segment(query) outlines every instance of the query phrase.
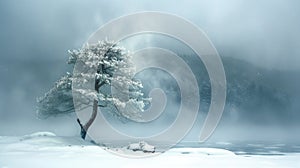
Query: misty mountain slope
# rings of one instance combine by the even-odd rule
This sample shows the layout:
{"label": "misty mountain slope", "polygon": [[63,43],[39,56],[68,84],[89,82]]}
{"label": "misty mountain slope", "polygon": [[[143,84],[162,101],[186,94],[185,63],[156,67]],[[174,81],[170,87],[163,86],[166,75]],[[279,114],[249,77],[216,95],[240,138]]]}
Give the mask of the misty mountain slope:
{"label": "misty mountain slope", "polygon": [[300,83],[300,80],[297,81],[296,74],[290,71],[271,70],[259,67],[247,62],[241,60],[225,57],[223,60],[227,81],[227,98],[225,112],[229,113],[235,111],[239,117],[238,118],[243,120],[243,122],[254,122],[257,124],[269,123],[270,124],[274,123],[291,124],[291,121],[295,121],[295,119],[300,118],[299,112],[293,108],[295,100],[300,100],[298,95],[299,91],[296,87],[291,87],[290,83]]}
{"label": "misty mountain slope", "polygon": [[[224,119],[222,120],[236,121],[238,120],[247,123],[266,124],[272,124],[276,123],[285,124],[297,124],[297,122],[300,118],[299,107],[297,101],[300,101],[300,92],[298,88],[300,85],[299,71],[269,69],[257,66],[246,61],[230,57],[223,57],[222,59],[226,76],[227,88],[227,96],[225,108],[223,115]],[[202,111],[207,112],[210,103],[211,93],[210,83],[207,71],[205,68],[204,64],[199,64],[199,58],[193,55],[183,55],[182,57],[186,60],[196,75],[197,80],[199,84],[201,100],[200,109]]]}
{"label": "misty mountain slope", "polygon": [[[300,119],[299,107],[300,93],[297,83],[300,87],[299,71],[279,70],[269,69],[257,66],[249,62],[231,57],[223,57],[222,59],[226,76],[227,88],[227,95],[225,108],[223,118],[222,120],[231,122],[240,121],[247,123],[255,123],[256,125],[267,124],[273,125],[271,124],[289,125],[298,124],[298,119]],[[175,79],[166,72],[156,69],[149,69],[151,70],[146,70],[136,76],[141,78],[144,84],[144,92],[148,94],[151,89],[158,87],[165,91],[168,98],[169,105],[165,111],[174,111],[167,118],[174,118],[175,108],[180,106],[180,89]],[[206,113],[208,112],[211,98],[211,91],[210,80],[206,68],[198,56],[194,55],[180,55],[187,63],[195,75],[199,86],[200,102],[200,111]]]}

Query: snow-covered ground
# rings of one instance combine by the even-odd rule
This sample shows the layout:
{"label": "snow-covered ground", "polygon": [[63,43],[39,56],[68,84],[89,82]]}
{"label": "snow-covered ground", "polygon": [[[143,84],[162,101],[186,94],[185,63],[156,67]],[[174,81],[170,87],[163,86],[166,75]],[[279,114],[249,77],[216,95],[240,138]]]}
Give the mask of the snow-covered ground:
{"label": "snow-covered ground", "polygon": [[232,152],[224,149],[208,148],[174,148],[160,155],[148,158],[133,159],[121,157],[114,155],[100,147],[86,141],[73,137],[58,137],[51,133],[43,132],[45,133],[37,133],[21,137],[0,137],[0,168],[58,168],[62,167],[66,168],[71,167],[77,168],[122,167],[129,168],[140,167],[170,167],[174,168],[179,167],[191,168],[198,167],[236,167],[251,168],[255,167],[260,168],[275,168],[279,167],[286,168],[295,168],[300,167],[300,154],[294,153],[279,155],[236,155]]}

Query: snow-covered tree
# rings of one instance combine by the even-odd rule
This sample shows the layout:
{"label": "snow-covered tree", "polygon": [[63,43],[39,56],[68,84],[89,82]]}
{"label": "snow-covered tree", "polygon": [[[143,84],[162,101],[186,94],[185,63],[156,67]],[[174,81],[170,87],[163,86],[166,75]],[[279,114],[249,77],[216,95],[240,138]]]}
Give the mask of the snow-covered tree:
{"label": "snow-covered tree", "polygon": [[[77,120],[81,128],[81,136],[84,140],[87,132],[97,116],[98,108],[107,108],[110,113],[120,118],[130,119],[135,121],[141,119],[141,112],[143,112],[145,104],[149,102],[151,99],[145,98],[141,90],[143,86],[140,81],[131,78],[135,72],[135,68],[132,62],[132,57],[129,52],[115,44],[114,42],[105,41],[101,41],[95,44],[88,44],[78,50],[69,51],[70,55],[68,62],[71,65],[80,67],[80,71],[71,73],[68,73],[56,82],[53,88],[48,91],[44,96],[38,99],[38,107],[37,113],[40,118],[45,118],[58,115],[71,113],[75,111],[75,106],[79,109],[92,104],[92,108],[93,110],[88,121],[83,124],[78,118]],[[74,104],[73,101],[74,95],[80,100],[78,104]],[[91,80],[94,85],[92,88],[84,87],[85,84],[91,83]],[[75,84],[82,87],[71,88]]]}

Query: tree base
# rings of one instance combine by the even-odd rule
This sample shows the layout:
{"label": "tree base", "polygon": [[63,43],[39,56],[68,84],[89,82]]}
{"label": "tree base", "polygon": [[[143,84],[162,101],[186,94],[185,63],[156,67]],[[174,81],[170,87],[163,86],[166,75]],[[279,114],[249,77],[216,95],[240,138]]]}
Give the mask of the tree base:
{"label": "tree base", "polygon": [[86,131],[82,125],[79,119],[77,117],[77,122],[78,122],[81,128],[81,130],[80,134],[82,139],[85,140],[87,132]]}

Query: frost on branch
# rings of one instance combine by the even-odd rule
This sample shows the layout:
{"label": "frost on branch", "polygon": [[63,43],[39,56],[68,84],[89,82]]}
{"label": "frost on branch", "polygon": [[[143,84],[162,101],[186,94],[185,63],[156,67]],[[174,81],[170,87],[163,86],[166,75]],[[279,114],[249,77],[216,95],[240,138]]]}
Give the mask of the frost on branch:
{"label": "frost on branch", "polygon": [[[92,102],[96,103],[98,107],[107,108],[109,112],[118,117],[136,120],[139,120],[145,106],[150,100],[145,98],[141,90],[143,87],[140,81],[131,78],[135,73],[135,69],[132,60],[132,56],[125,49],[118,46],[115,43],[107,41],[101,41],[95,44],[88,44],[84,46],[81,49],[69,51],[70,55],[68,63],[74,67],[75,64],[81,68],[79,73],[68,73],[55,83],[54,87],[42,97],[38,99],[38,116],[43,118],[74,112],[74,107],[73,98],[74,94],[80,97],[80,101],[79,106],[84,107]],[[91,89],[86,89],[85,85],[91,83],[91,80],[94,85]],[[83,87],[74,89],[72,95],[72,83]]]}

